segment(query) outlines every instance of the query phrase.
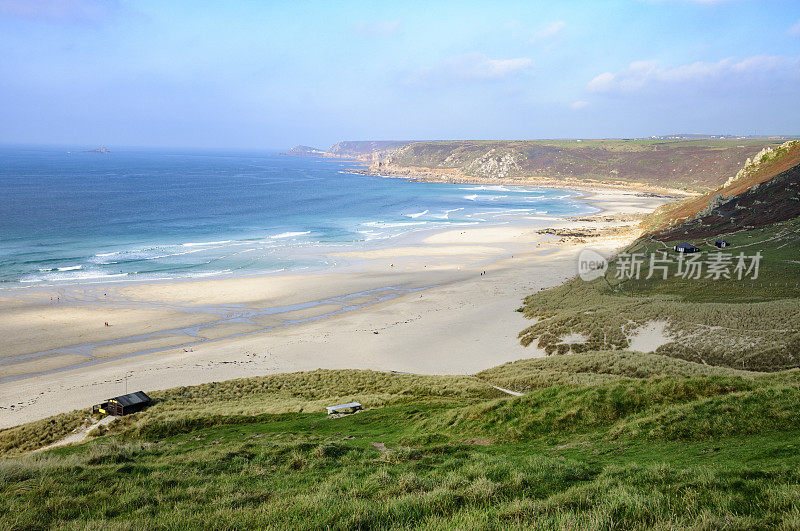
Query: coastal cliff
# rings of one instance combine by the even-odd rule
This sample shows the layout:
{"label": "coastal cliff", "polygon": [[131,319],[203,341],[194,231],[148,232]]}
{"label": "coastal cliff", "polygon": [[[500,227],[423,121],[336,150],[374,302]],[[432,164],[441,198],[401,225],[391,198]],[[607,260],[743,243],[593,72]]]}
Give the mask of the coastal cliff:
{"label": "coastal cliff", "polygon": [[326,151],[316,148],[308,146],[302,145],[298,145],[281,154],[285,156],[326,156]]}
{"label": "coastal cliff", "polygon": [[357,173],[403,178],[417,181],[486,184],[527,184],[579,188],[632,188],[644,191],[692,194],[705,193],[721,186],[745,164],[781,146],[782,139],[776,138],[653,138],[649,139],[597,140],[419,141],[341,141],[324,151],[298,145],[286,154],[307,155],[354,160],[367,166],[352,170]]}
{"label": "coastal cliff", "polygon": [[800,216],[800,193],[797,186],[800,181],[800,141],[795,140],[784,143],[774,148],[766,148],[747,161],[743,168],[721,186],[700,196],[660,207],[645,221],[644,226],[656,237],[666,240],[700,236],[705,237],[722,232],[735,226],[754,228],[795,218]]}
{"label": "coastal cliff", "polygon": [[385,156],[396,150],[413,143],[409,141],[342,141],[335,144],[328,149],[327,153],[331,156],[346,158],[353,158],[359,160],[366,160],[371,161],[378,157]]}
{"label": "coastal cliff", "polygon": [[778,147],[782,141],[774,139],[731,139],[675,140],[652,139],[646,140],[455,141],[415,142],[385,153],[372,162],[364,173],[440,182],[470,182],[490,184],[530,184],[581,187],[632,187],[656,191],[675,190],[691,193],[705,192],[721,185],[747,161],[761,150]]}
{"label": "coastal cliff", "polygon": [[372,164],[378,162],[380,158],[398,149],[410,144],[410,141],[340,141],[335,144],[326,150],[300,145],[296,146],[281,154],[287,156],[318,156],[328,158],[337,158],[355,160]]}

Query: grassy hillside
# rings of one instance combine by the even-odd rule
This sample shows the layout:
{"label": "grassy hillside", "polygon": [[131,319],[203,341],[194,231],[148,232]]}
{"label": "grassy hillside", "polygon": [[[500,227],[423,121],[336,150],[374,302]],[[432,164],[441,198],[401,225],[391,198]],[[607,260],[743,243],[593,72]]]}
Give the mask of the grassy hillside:
{"label": "grassy hillside", "polygon": [[[521,311],[537,321],[520,334],[523,344],[536,343],[550,353],[582,352],[588,350],[628,348],[633,340],[649,328],[662,330],[653,347],[659,354],[731,368],[768,371],[800,367],[800,188],[800,142],[793,141],[762,152],[711,194],[664,207],[644,222],[649,232],[611,262],[603,278],[588,283],[576,278],[559,287],[527,297]],[[702,250],[693,255],[706,268],[693,275],[683,275],[674,245],[687,241]],[[749,268],[758,254],[760,267],[749,275],[735,269],[741,263]],[[641,263],[638,275],[624,269],[637,255]],[[724,239],[731,245],[722,251],[713,245],[717,239]],[[716,260],[723,265],[716,275],[710,265]],[[650,264],[663,265],[669,260],[666,270],[650,269]]]}
{"label": "grassy hillside", "polygon": [[510,363],[481,372],[477,377],[494,385],[520,392],[529,392],[558,385],[578,385],[587,386],[605,384],[633,378],[642,379],[661,377],[677,377],[682,378],[718,375],[752,378],[759,374],[746,371],[704,365],[650,353],[619,351],[591,351],[576,355],[528,359]]}
{"label": "grassy hillside", "polygon": [[457,175],[476,178],[515,180],[538,179],[554,179],[569,183],[582,182],[588,185],[600,183],[611,184],[641,183],[646,185],[700,191],[708,191],[721,185],[762,148],[780,146],[780,141],[759,139],[669,140],[528,140],[506,141],[442,141],[414,142],[390,152],[370,170],[382,173],[402,173],[413,168],[436,172],[453,172]]}
{"label": "grassy hillside", "polygon": [[[796,219],[755,230],[736,232],[725,237],[733,245],[725,251],[731,253],[762,254],[758,278],[709,278],[687,279],[676,277],[677,263],[673,261],[666,281],[659,273],[647,280],[648,262],[645,258],[640,279],[615,278],[620,261],[612,261],[605,277],[588,283],[576,278],[559,287],[529,296],[520,310],[537,321],[520,334],[523,344],[536,343],[551,353],[627,348],[636,332],[653,323],[663,323],[669,341],[657,348],[657,353],[694,361],[733,368],[769,371],[800,366],[800,262],[796,261],[800,253],[800,220]],[[646,255],[667,252],[667,256],[676,259],[671,246],[680,241],[664,242],[642,239],[627,251]],[[708,261],[719,250],[711,245],[703,245],[700,260]],[[581,341],[564,341],[571,335],[581,336]]]}
{"label": "grassy hillside", "polygon": [[[116,426],[126,425],[136,418],[138,428],[156,432],[160,430],[189,429],[221,422],[248,422],[255,416],[296,412],[323,410],[324,406],[357,400],[368,407],[378,407],[405,401],[412,397],[433,402],[453,400],[457,401],[494,398],[502,394],[484,382],[468,377],[439,377],[360,371],[318,370],[320,371],[273,375],[256,378],[238,379],[149,393],[160,405],[119,421]],[[0,455],[15,455],[38,448],[59,440],[79,426],[89,424],[87,410],[60,415],[21,426],[0,430]]]}
{"label": "grassy hillside", "polygon": [[[767,375],[719,369],[659,356],[624,352],[596,352],[520,362],[481,373],[477,378],[412,376],[361,371],[328,371],[243,380],[165,391],[153,407],[111,425],[110,430],[81,445],[0,460],[0,525],[5,529],[72,528],[184,528],[188,526],[351,529],[373,527],[608,528],[797,526],[800,522],[800,429],[800,379],[795,371]],[[340,418],[329,418],[313,403],[321,398],[363,397],[370,410]],[[519,398],[498,394],[489,384],[508,383],[509,374],[538,380],[528,395]],[[581,382],[542,381],[543,373],[580,375]],[[273,413],[242,412],[259,403],[275,408]]]}

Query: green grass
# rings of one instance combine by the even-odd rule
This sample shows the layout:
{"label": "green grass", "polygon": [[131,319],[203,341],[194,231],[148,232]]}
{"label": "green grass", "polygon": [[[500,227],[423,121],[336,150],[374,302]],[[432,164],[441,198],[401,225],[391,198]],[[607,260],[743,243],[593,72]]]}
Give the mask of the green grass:
{"label": "green grass", "polygon": [[[800,264],[796,259],[800,254],[799,219],[760,229],[733,233],[725,236],[733,245],[726,252],[751,255],[760,250],[762,258],[758,279],[746,278],[742,280],[685,279],[673,277],[674,265],[667,280],[656,277],[646,280],[646,266],[640,280],[616,279],[617,260],[612,262],[605,277],[588,283],[575,278],[559,287],[529,296],[520,310],[536,321],[519,335],[524,345],[535,343],[549,353],[583,352],[590,350],[627,349],[632,334],[648,323],[665,322],[673,341],[658,348],[656,353],[717,366],[764,371],[787,369],[800,366]],[[633,245],[627,252],[648,254],[653,251],[663,252],[666,244],[644,240]],[[562,340],[570,334],[582,334],[587,341],[570,344]],[[705,246],[703,252],[706,256],[717,252],[717,248]],[[670,247],[674,242],[668,242],[665,247],[670,256],[676,257]]]}
{"label": "green grass", "polygon": [[[430,377],[356,371],[323,371],[249,379],[164,391],[154,406],[111,426],[111,431],[80,445],[0,460],[0,525],[3,529],[170,528],[202,527],[313,528],[591,528],[772,527],[794,528],[800,524],[800,370],[768,374],[714,368],[655,355],[626,352],[592,352],[510,363],[472,377]],[[269,404],[307,392],[312,401],[320,397],[359,396],[386,385],[392,397],[359,414],[330,419],[316,406],[288,412],[244,414],[233,405],[240,400]],[[531,393],[519,398],[498,394],[488,385],[516,378],[537,383]],[[613,378],[545,384],[546,374]],[[198,401],[186,424],[179,423],[185,401]]]}
{"label": "green grass", "polygon": [[759,433],[770,430],[787,430],[795,427],[800,419],[800,392],[795,386],[738,377],[718,377],[624,379],[593,385],[559,385],[535,391],[516,400],[501,399],[449,411],[425,422],[421,432],[482,434],[499,441],[522,440],[554,434],[583,433],[615,439],[623,434],[668,439],[710,439],[730,433]]}
{"label": "green grass", "polygon": [[[631,280],[619,282],[609,276],[613,284],[621,291],[632,295],[663,296],[675,298],[688,302],[717,302],[754,303],[800,298],[800,218],[757,229],[727,233],[691,241],[701,249],[702,260],[707,260],[720,251],[735,256],[742,252],[749,257],[760,251],[762,257],[757,279],[746,278],[741,281],[735,278],[715,280],[711,279],[685,280],[674,276],[678,266],[670,266],[670,277],[665,280],[657,276],[651,279]],[[644,238],[632,245],[626,252],[646,254],[668,252],[668,256],[675,257],[672,247],[686,240],[663,242],[654,241]],[[712,245],[717,238],[723,238],[732,245],[722,251]]]}
{"label": "green grass", "polygon": [[[250,422],[255,418],[261,418],[284,413],[322,410],[327,405],[357,400],[367,407],[380,407],[388,404],[424,400],[428,402],[466,402],[497,397],[503,394],[485,382],[472,377],[446,377],[350,370],[318,370],[318,371],[281,374],[216,382],[189,387],[181,387],[149,393],[158,404],[137,415],[125,417],[116,423],[111,431],[126,429],[150,433],[187,432],[198,428],[222,424],[238,424]],[[80,410],[12,428],[0,430],[0,456],[20,454],[46,445],[61,439],[80,426],[89,424],[89,410]]]}
{"label": "green grass", "polygon": [[62,439],[77,428],[88,424],[88,410],[78,410],[66,414],[62,414],[19,426],[0,430],[0,456],[26,452],[40,448]]}
{"label": "green grass", "polygon": [[621,351],[590,351],[579,355],[575,354],[522,360],[509,363],[478,373],[477,377],[493,385],[520,392],[528,392],[560,385],[600,385],[625,379],[663,377],[722,376],[739,376],[743,378],[751,378],[761,374],[726,368],[709,366],[655,354]]}

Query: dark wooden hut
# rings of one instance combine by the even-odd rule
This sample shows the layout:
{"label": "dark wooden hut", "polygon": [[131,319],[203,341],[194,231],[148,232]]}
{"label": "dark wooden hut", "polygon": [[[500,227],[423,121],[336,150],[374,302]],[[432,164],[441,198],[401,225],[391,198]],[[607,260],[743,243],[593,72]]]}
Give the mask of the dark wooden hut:
{"label": "dark wooden hut", "polygon": [[685,242],[674,246],[674,250],[679,253],[695,253],[701,250],[697,247],[696,247],[691,244]]}
{"label": "dark wooden hut", "polygon": [[152,401],[150,397],[142,391],[132,393],[109,399],[106,402],[93,406],[93,412],[119,416],[137,412],[148,406]]}

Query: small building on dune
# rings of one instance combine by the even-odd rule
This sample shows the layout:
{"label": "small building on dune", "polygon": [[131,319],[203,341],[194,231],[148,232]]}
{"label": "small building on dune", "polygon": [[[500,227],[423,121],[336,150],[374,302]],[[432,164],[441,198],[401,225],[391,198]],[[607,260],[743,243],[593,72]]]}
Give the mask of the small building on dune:
{"label": "small building on dune", "polygon": [[327,412],[330,416],[332,414],[343,413],[354,413],[362,409],[362,404],[355,402],[326,407]]}
{"label": "small building on dune", "polygon": [[714,244],[717,248],[725,248],[729,246],[731,244],[725,240],[721,239],[717,239]]}
{"label": "small building on dune", "polygon": [[99,413],[120,416],[133,413],[140,411],[150,405],[152,401],[150,397],[142,391],[136,392],[108,399],[107,401],[93,407],[93,413]]}
{"label": "small building on dune", "polygon": [[679,253],[695,253],[700,251],[700,249],[686,242],[674,246],[674,250]]}

